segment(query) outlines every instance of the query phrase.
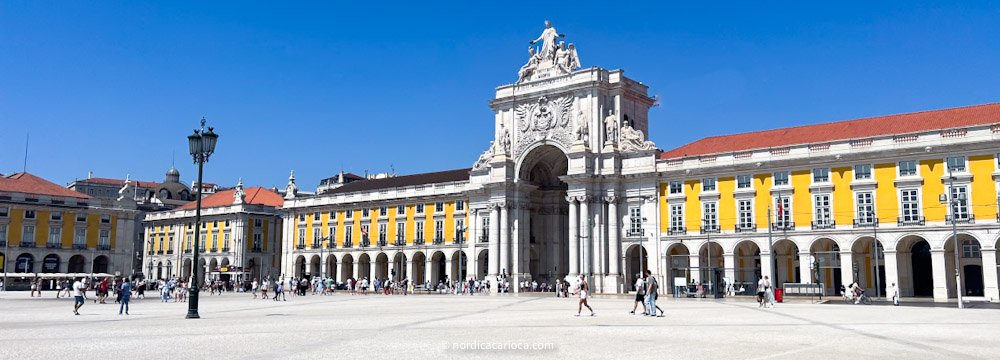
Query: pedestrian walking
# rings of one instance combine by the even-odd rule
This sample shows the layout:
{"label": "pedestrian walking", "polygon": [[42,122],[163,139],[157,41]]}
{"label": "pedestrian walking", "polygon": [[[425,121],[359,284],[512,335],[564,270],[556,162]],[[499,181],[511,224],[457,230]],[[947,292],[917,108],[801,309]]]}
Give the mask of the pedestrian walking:
{"label": "pedestrian walking", "polygon": [[762,276],[758,281],[757,284],[756,299],[759,305],[759,307],[761,307],[765,306],[764,302],[765,290],[765,280]]}
{"label": "pedestrian walking", "polygon": [[764,308],[768,307],[768,303],[773,309],[775,301],[773,291],[770,280],[768,276],[764,276],[764,296],[763,301],[765,304]]}
{"label": "pedestrian walking", "polygon": [[129,310],[129,306],[132,288],[131,282],[127,281],[123,281],[119,290],[120,292],[120,304],[119,315],[122,315],[122,311],[124,310],[124,314],[128,316]]}
{"label": "pedestrian walking", "polygon": [[583,307],[586,307],[591,312],[591,316],[597,316],[593,310],[588,303],[588,297],[589,285],[586,281],[584,275],[579,275],[579,279],[578,290],[575,295],[579,294],[578,313],[574,316],[580,316]]}
{"label": "pedestrian walking", "polygon": [[888,295],[890,296],[894,306],[899,306],[899,290],[895,282],[893,282],[890,286],[887,292]]}
{"label": "pedestrian walking", "polygon": [[[656,277],[651,276],[651,271],[647,270],[645,272],[646,277],[645,281],[646,285],[645,298],[646,296],[646,314],[649,316],[657,316],[662,317],[665,315],[664,311],[657,306],[655,302],[656,302],[658,295],[658,282]],[[660,311],[660,315],[655,314],[658,309]]]}
{"label": "pedestrian walking", "polygon": [[73,311],[74,315],[80,315],[78,311],[83,305],[85,300],[85,291],[86,287],[83,283],[81,279],[77,279],[72,286],[72,294],[74,298],[74,309]]}
{"label": "pedestrian walking", "polygon": [[642,273],[636,273],[636,280],[635,284],[636,296],[635,296],[633,309],[629,314],[635,314],[635,311],[640,303],[644,307],[643,314],[647,314],[648,312],[646,308],[645,298],[646,286],[643,277]]}

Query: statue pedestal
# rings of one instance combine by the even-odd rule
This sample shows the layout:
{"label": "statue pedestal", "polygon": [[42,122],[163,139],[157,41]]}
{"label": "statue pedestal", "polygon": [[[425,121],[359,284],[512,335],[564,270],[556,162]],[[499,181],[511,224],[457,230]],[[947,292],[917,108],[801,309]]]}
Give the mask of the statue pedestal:
{"label": "statue pedestal", "polygon": [[606,141],[603,148],[603,152],[607,153],[610,152],[617,152],[617,147],[615,143],[613,142]]}

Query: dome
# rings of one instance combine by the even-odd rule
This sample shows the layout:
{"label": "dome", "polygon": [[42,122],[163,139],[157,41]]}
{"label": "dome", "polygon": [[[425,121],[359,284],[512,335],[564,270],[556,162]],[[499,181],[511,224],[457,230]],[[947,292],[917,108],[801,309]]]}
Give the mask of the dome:
{"label": "dome", "polygon": [[179,183],[180,173],[176,168],[172,166],[166,173],[166,177],[165,178],[164,183]]}

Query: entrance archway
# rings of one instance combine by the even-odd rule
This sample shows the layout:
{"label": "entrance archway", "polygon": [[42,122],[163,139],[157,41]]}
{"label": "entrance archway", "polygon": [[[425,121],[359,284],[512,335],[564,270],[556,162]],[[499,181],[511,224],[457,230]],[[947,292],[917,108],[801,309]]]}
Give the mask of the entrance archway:
{"label": "entrance archway", "polygon": [[635,291],[636,276],[643,273],[650,268],[648,254],[645,248],[638,244],[633,244],[628,247],[625,253],[625,269],[626,274],[625,278],[627,282],[626,289]]}
{"label": "entrance archway", "polygon": [[455,275],[450,279],[453,281],[464,281],[468,278],[467,275],[469,271],[467,267],[467,258],[464,252],[459,250],[452,255],[451,268],[452,266],[451,273]]}
{"label": "entrance archway", "polygon": [[319,276],[321,268],[321,260],[319,255],[313,255],[310,259],[310,263],[308,275],[309,277]]}
{"label": "entrance archway", "polygon": [[15,265],[15,272],[21,273],[25,273],[34,272],[34,256],[28,253],[22,253],[16,258]]}
{"label": "entrance archway", "polygon": [[[881,241],[875,242],[873,237],[864,237],[856,240],[851,247],[852,251],[852,264],[842,264],[842,266],[852,266],[852,274],[854,274],[854,279],[842,279],[844,284],[850,284],[851,281],[857,281],[861,287],[868,290],[868,293],[873,295],[877,294],[884,295],[886,287],[886,281],[884,251]],[[877,251],[878,257],[873,253]],[[875,291],[877,286],[879,289]]]}
{"label": "entrance archway", "polygon": [[306,260],[304,256],[298,255],[295,260],[293,269],[294,273],[294,277],[298,278],[302,277],[306,270]]}
{"label": "entrance archway", "polygon": [[405,278],[408,278],[408,273],[406,267],[406,257],[404,253],[398,251],[393,259],[392,270],[389,274],[393,276],[393,281],[400,281]]}
{"label": "entrance archway", "polygon": [[47,273],[55,273],[59,272],[60,262],[60,257],[55,254],[49,254],[44,257],[42,267],[40,272]]}
{"label": "entrance archway", "polygon": [[[980,242],[974,236],[964,233],[958,233],[959,247],[959,267],[962,272],[961,276],[962,284],[961,288],[963,296],[984,296],[984,287],[983,266]],[[955,284],[955,251],[953,239],[950,237],[945,243],[945,263],[948,292],[948,297],[956,297],[957,291]]]}
{"label": "entrance archway", "polygon": [[371,274],[371,261],[370,256],[366,253],[362,253],[358,259],[358,270],[357,279],[369,278],[369,280],[373,280],[370,278]]}
{"label": "entrance archway", "polygon": [[428,280],[425,275],[426,273],[425,269],[426,265],[426,257],[424,253],[420,252],[413,253],[413,255],[411,263],[412,267],[413,280],[414,285],[420,285],[425,284]]}
{"label": "entrance archway", "polygon": [[84,256],[80,255],[74,255],[69,259],[68,263],[67,272],[70,273],[82,273],[86,272],[85,267],[85,260]]}
{"label": "entrance archway", "polygon": [[[667,280],[672,290],[676,290],[679,286],[685,286],[691,281],[690,262],[690,253],[688,247],[683,244],[677,243],[668,247],[667,252],[667,259],[669,270]],[[627,274],[630,278],[630,288],[634,287],[635,280],[634,276],[639,271],[628,271]],[[684,281],[675,281],[675,279],[682,279],[683,277]]]}
{"label": "entrance archway", "polygon": [[340,282],[347,282],[348,279],[352,278],[356,278],[354,272],[354,260],[352,254],[344,254],[341,263],[341,267]]}
{"label": "entrance archway", "polygon": [[798,254],[799,252],[798,246],[792,241],[787,239],[782,239],[773,243],[775,267],[775,278],[773,283],[775,287],[782,287],[785,282],[800,283],[799,258]]}
{"label": "entrance archway", "polygon": [[337,270],[337,260],[335,254],[331,254],[327,256],[325,266],[325,270],[322,276],[329,278],[336,278]]}
{"label": "entrance archway", "polygon": [[185,259],[183,262],[182,268],[182,272],[181,281],[189,281],[190,279],[192,268],[191,269],[192,260],[190,259]]}
{"label": "entrance archway", "polygon": [[109,261],[108,257],[104,255],[101,255],[94,259],[94,273],[109,273]]}
{"label": "entrance archway", "polygon": [[388,256],[384,253],[379,253],[376,257],[376,265],[375,278],[381,279],[385,279],[389,277],[388,265],[389,267],[388,260]]}
{"label": "entrance archway", "polygon": [[485,279],[488,274],[488,250],[484,249],[479,252],[478,257],[478,268],[476,274],[477,278],[481,279]]}
{"label": "entrance archway", "polygon": [[446,269],[446,255],[442,252],[438,251],[433,254],[431,258],[431,269],[430,279],[432,286],[436,286],[440,282],[445,281]]}
{"label": "entrance archway", "polygon": [[813,242],[810,248],[810,253],[816,263],[816,268],[812,270],[810,283],[823,283],[826,295],[835,295],[839,292],[839,288],[843,283],[840,258],[840,247],[834,240],[827,238],[820,238]]}
{"label": "entrance archway", "polygon": [[[544,144],[531,149],[520,159],[516,180],[518,187],[516,197],[530,203],[529,209],[523,212],[528,216],[519,226],[527,227],[528,241],[522,241],[519,249],[511,249],[518,252],[520,264],[514,264],[515,270],[507,272],[515,274],[526,273],[530,279],[511,279],[512,282],[535,279],[540,282],[564,277],[569,269],[568,220],[569,203],[565,200],[568,185],[559,178],[568,172],[568,158],[563,150],[553,145]],[[592,273],[599,273],[603,268],[598,256],[594,256]],[[586,272],[588,263],[586,259],[581,258],[580,272]],[[599,254],[599,249],[594,249],[594,255]],[[506,268],[505,264],[501,264],[500,268]]]}
{"label": "entrance archway", "polygon": [[760,247],[754,242],[749,240],[745,240],[738,243],[734,249],[735,261],[734,282],[733,287],[736,289],[742,288],[746,289],[747,293],[751,294],[756,292],[757,281],[762,277],[761,256]]}

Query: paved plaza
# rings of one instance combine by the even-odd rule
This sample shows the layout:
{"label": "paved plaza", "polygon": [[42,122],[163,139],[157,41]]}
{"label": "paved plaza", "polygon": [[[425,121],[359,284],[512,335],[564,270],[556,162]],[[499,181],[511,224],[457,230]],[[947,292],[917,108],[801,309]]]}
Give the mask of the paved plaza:
{"label": "paved plaza", "polygon": [[[585,359],[596,358],[760,359],[773,358],[885,358],[932,359],[995,358],[1000,347],[1000,311],[989,309],[968,309],[817,304],[799,302],[780,304],[774,309],[760,309],[749,298],[723,301],[679,299],[659,302],[667,317],[650,318],[629,314],[631,299],[620,297],[598,297],[591,300],[597,317],[575,317],[576,300],[543,296],[456,296],[452,295],[356,296],[340,293],[330,296],[290,297],[288,302],[252,300],[242,294],[202,297],[200,320],[184,320],[186,303],[161,303],[156,299],[134,300],[130,316],[117,316],[117,305],[86,303],[78,317],[71,314],[71,300],[55,298],[51,291],[43,299],[30,299],[25,291],[0,294],[0,359],[68,359],[141,354],[143,358],[311,359],[320,358],[481,358],[512,357]],[[464,349],[497,345],[529,346],[527,350]]]}

